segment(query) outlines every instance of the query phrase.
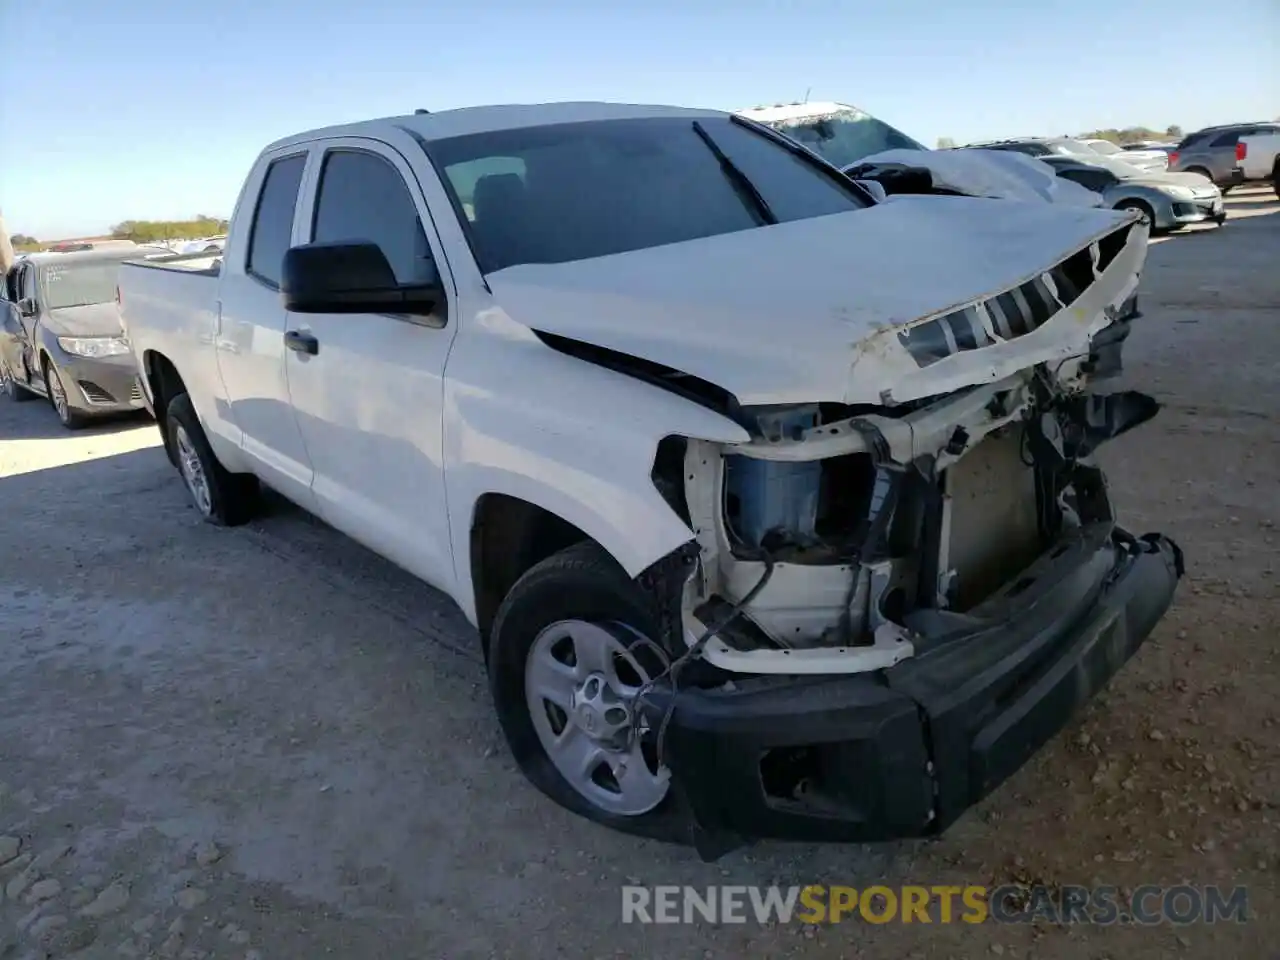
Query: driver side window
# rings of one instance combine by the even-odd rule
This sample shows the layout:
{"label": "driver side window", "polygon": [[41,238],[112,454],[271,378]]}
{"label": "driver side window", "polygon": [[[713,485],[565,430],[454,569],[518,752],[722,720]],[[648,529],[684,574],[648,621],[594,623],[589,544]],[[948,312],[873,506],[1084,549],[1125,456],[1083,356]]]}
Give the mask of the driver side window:
{"label": "driver side window", "polygon": [[401,173],[383,157],[365,151],[338,149],[327,153],[322,168],[313,223],[313,242],[373,242],[381,249],[400,284],[438,283],[439,275],[415,204]]}
{"label": "driver side window", "polygon": [[1094,192],[1103,192],[1109,184],[1109,178],[1105,172],[1079,169],[1065,169],[1058,172],[1059,176],[1077,183]]}

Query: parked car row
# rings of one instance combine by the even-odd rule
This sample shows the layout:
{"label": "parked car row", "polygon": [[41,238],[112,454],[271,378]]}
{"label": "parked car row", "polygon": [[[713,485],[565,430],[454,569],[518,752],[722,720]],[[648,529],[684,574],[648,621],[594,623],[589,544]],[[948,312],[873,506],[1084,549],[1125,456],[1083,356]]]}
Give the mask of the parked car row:
{"label": "parked car row", "polygon": [[119,303],[134,362],[169,457],[200,516],[222,525],[248,521],[264,483],[452,597],[479,633],[499,724],[524,775],[559,805],[617,829],[692,843],[710,858],[753,836],[854,840],[936,834],[1018,768],[1133,654],[1168,608],[1184,568],[1179,548],[1158,533],[1137,537],[1117,526],[1094,451],[1156,414],[1150,397],[1104,386],[1117,369],[1150,232],[1134,214],[1084,206],[1067,211],[1015,168],[1094,196],[1029,158],[955,152],[949,177],[996,177],[1049,203],[975,197],[883,196],[831,166],[877,149],[932,153],[865,115],[827,116],[810,132],[710,110],[577,102],[421,113],[301,133],[267,146],[249,171],[222,251],[122,264]]}
{"label": "parked car row", "polygon": [[[1170,231],[1197,222],[1224,223],[1227,216],[1222,194],[1234,183],[1271,177],[1277,170],[1275,143],[1267,139],[1274,124],[1237,125],[1192,133],[1178,145],[1156,143],[1122,146],[1097,138],[1027,137],[975,143],[956,149],[935,151],[851,104],[825,102],[757,106],[738,113],[777,130],[857,178],[877,181],[889,192],[954,192],[980,196],[1102,206],[1135,211],[1157,231]],[[1054,178],[1082,188],[1079,193],[1051,185]],[[1230,141],[1229,168],[1216,157]]]}

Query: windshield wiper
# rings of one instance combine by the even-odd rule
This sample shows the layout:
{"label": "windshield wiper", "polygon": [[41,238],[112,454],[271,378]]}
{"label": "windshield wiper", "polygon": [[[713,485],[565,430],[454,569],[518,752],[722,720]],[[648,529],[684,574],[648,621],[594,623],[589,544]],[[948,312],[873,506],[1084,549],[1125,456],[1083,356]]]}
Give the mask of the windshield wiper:
{"label": "windshield wiper", "polygon": [[692,124],[694,131],[707,146],[716,158],[725,174],[743,195],[747,197],[765,224],[775,224],[779,222],[761,193],[755,185],[746,175],[724,152],[699,121],[694,120]]}

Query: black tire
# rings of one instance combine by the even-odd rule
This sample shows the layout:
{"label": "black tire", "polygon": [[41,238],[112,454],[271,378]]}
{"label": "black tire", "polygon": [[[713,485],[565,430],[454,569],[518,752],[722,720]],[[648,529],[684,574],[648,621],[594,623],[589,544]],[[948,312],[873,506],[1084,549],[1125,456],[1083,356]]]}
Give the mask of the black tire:
{"label": "black tire", "polygon": [[[561,775],[548,756],[533,725],[524,690],[526,660],[535,640],[546,627],[563,620],[581,620],[599,624],[626,624],[644,636],[657,637],[658,625],[650,602],[611,557],[595,543],[586,541],[567,548],[535,565],[520,578],[503,601],[495,617],[489,643],[490,686],[497,716],[512,754],[525,777],[552,800],[576,814],[619,831],[674,843],[691,843],[688,821],[682,809],[674,783],[657,807],[639,816],[623,816],[599,808],[573,788]],[[660,673],[666,663],[642,641],[628,650],[652,677]]]}
{"label": "black tire", "polygon": [[211,448],[188,395],[183,392],[168,402],[165,421],[168,432],[168,447],[176,452],[182,449],[180,434],[197,458],[207,486],[207,504],[203,504],[179,462],[177,465],[191,496],[193,505],[206,521],[217,525],[236,526],[251,520],[258,507],[260,489],[256,478],[248,474],[233,474],[226,470],[217,459]]}
{"label": "black tire", "polygon": [[7,363],[0,358],[0,390],[6,398],[13,402],[25,402],[33,399],[37,396],[14,380]]}
{"label": "black tire", "polygon": [[[46,355],[43,360],[43,373],[48,400],[63,427],[69,430],[77,430],[87,425],[88,419],[70,407],[66,387],[56,367]],[[57,397],[59,391],[62,398],[60,403]]]}

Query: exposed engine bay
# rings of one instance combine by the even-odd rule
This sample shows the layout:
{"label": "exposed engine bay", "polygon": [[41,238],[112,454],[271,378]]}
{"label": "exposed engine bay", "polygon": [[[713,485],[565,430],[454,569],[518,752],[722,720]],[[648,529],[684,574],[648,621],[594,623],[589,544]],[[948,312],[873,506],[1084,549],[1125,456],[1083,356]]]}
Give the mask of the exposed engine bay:
{"label": "exposed engine bay", "polygon": [[[701,643],[703,659],[728,671],[751,673],[856,673],[886,668],[914,655],[925,637],[981,623],[985,608],[1028,587],[1027,571],[1046,556],[1057,556],[1086,529],[1112,525],[1103,476],[1090,459],[1096,446],[1155,416],[1159,405],[1142,393],[1095,393],[1096,384],[1119,371],[1119,349],[1137,312],[1131,286],[1122,301],[1105,308],[1109,320],[1076,355],[1034,364],[997,380],[903,403],[859,407],[822,403],[742,409],[752,441],[728,446],[690,440],[683,443],[681,496],[699,549],[695,573],[685,586],[683,625],[687,643]],[[1004,344],[1050,323],[1060,323],[1124,243],[1120,232],[1021,286],[902,330],[896,338],[921,368],[994,344]],[[676,482],[669,453],[668,488]]]}

